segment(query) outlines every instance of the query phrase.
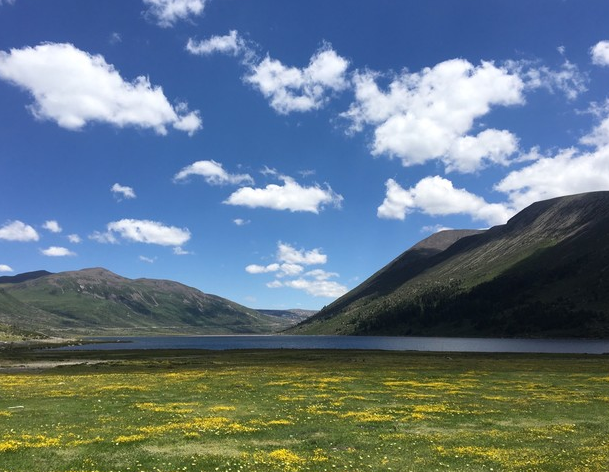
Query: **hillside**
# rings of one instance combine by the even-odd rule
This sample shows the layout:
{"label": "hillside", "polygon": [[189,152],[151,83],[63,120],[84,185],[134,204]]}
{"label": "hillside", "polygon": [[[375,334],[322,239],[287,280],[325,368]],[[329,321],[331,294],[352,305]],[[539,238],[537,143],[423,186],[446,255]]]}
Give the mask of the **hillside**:
{"label": "hillside", "polygon": [[317,313],[317,311],[300,309],[289,309],[285,310],[267,309],[257,309],[258,312],[267,315],[280,318],[290,322],[290,323],[295,324],[303,321]]}
{"label": "hillside", "polygon": [[128,279],[101,268],[90,269],[31,277],[22,277],[23,281],[15,282],[15,277],[7,283],[0,284],[0,323],[18,329],[56,335],[93,334],[212,334],[269,333],[283,329],[295,323],[291,319],[263,314],[217,296],[207,294],[179,283],[166,280],[138,279]]}
{"label": "hillside", "polygon": [[533,204],[516,215],[505,224],[480,232],[449,231],[436,234],[414,246],[353,290],[290,331],[303,334],[379,334],[398,335],[574,337],[609,337],[609,202],[609,192],[595,192],[553,199]]}

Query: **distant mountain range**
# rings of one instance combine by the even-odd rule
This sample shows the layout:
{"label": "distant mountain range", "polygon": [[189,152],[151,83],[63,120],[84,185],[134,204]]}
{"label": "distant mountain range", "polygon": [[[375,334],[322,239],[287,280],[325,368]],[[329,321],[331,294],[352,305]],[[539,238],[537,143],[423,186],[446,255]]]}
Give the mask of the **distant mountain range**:
{"label": "distant mountain range", "polygon": [[362,334],[531,337],[609,337],[609,192],[594,192],[543,201],[533,204],[516,215],[506,224],[483,231],[445,231],[435,234],[415,245],[357,287],[290,331],[299,334]]}
{"label": "distant mountain range", "polygon": [[269,333],[280,331],[302,320],[315,312],[293,310],[279,311],[271,310],[257,311],[217,296],[206,294],[198,290],[173,281],[145,279],[127,279],[102,268],[95,268],[54,274],[44,271],[38,271],[7,277],[0,277],[0,331],[31,334],[38,333],[69,336],[73,335],[181,334],[224,334]]}

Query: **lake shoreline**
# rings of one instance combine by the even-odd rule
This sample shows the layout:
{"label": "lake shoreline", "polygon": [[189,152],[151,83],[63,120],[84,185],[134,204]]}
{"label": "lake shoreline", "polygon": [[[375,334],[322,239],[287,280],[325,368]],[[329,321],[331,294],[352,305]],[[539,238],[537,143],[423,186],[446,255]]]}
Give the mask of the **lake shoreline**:
{"label": "lake shoreline", "polygon": [[222,350],[263,349],[334,350],[364,350],[437,352],[540,353],[559,353],[604,354],[609,353],[609,340],[569,339],[486,338],[404,337],[381,336],[280,335],[198,335],[194,336],[127,336],[93,337],[82,338],[79,342],[56,348],[63,350],[85,351],[114,350],[162,350],[183,349]]}

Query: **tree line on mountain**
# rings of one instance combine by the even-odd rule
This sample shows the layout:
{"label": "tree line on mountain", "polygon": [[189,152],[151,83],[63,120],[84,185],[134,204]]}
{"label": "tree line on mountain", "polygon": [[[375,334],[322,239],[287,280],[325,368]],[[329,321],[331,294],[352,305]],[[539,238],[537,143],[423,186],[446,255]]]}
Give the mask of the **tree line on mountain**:
{"label": "tree line on mountain", "polygon": [[544,292],[543,287],[549,287],[561,280],[572,278],[580,265],[580,261],[572,261],[550,272],[531,270],[523,272],[511,271],[492,280],[478,285],[470,289],[464,289],[462,280],[454,280],[429,286],[406,298],[390,297],[380,301],[372,307],[371,312],[361,314],[351,321],[355,334],[430,335],[463,335],[542,337],[552,336],[597,337],[609,337],[609,315],[606,310],[596,308],[608,283],[601,278],[594,287],[586,287],[585,291],[575,286],[555,296]]}

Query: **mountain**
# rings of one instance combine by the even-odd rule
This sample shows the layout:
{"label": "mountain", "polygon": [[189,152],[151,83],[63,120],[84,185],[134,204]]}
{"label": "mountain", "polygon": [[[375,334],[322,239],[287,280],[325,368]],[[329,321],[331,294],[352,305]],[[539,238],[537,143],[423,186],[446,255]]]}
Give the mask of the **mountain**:
{"label": "mountain", "polygon": [[13,276],[0,276],[0,284],[10,284],[23,282],[29,280],[31,280],[49,275],[52,275],[52,273],[45,270],[36,271],[24,273]]}
{"label": "mountain", "polygon": [[511,218],[507,224],[480,231],[446,231],[435,234],[411,248],[357,287],[290,331],[303,334],[366,334],[411,335],[535,337],[609,337],[609,192],[593,192],[537,202]]}
{"label": "mountain", "polygon": [[313,310],[295,309],[282,310],[264,309],[257,309],[258,312],[267,315],[281,318],[287,320],[291,323],[296,324],[303,321],[317,313],[318,312]]}
{"label": "mountain", "polygon": [[94,268],[33,277],[23,277],[23,281],[15,282],[20,276],[11,277],[12,281],[0,285],[0,324],[22,329],[55,335],[90,334],[167,334],[171,333],[188,334],[213,334],[268,333],[284,329],[297,322],[280,316],[269,316],[217,296],[206,294],[198,290],[173,281],[146,279],[128,279],[101,268]]}

